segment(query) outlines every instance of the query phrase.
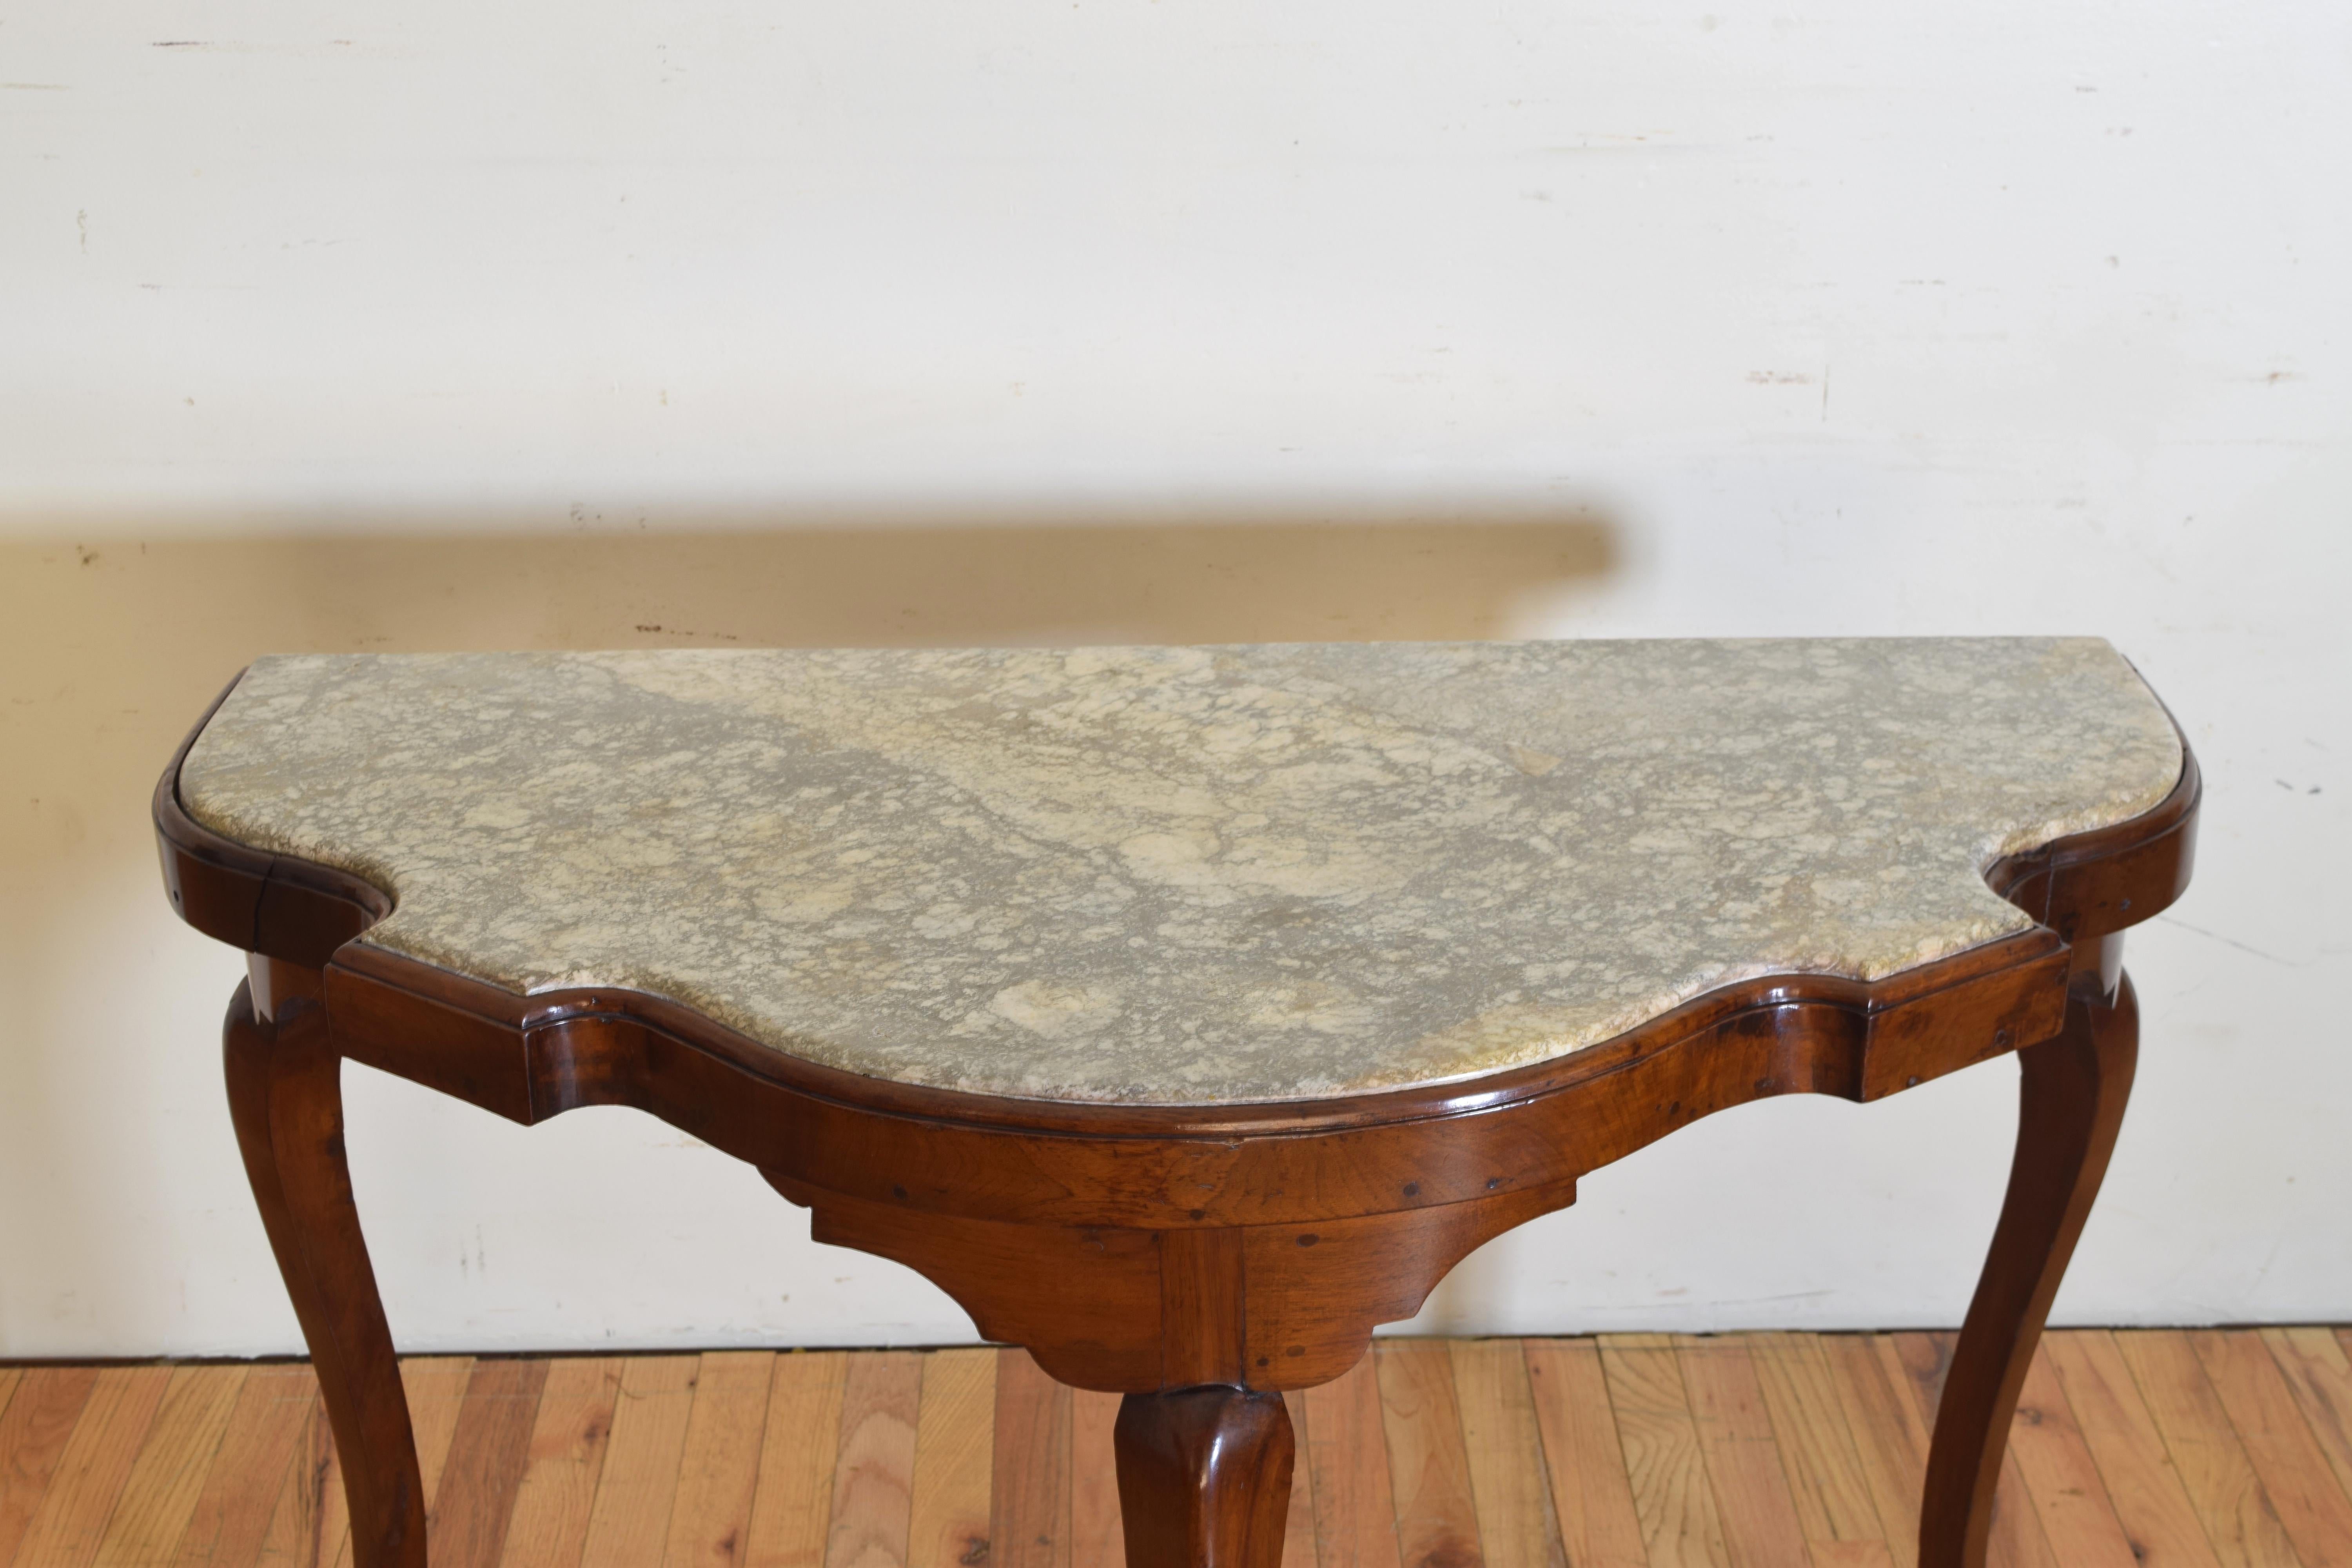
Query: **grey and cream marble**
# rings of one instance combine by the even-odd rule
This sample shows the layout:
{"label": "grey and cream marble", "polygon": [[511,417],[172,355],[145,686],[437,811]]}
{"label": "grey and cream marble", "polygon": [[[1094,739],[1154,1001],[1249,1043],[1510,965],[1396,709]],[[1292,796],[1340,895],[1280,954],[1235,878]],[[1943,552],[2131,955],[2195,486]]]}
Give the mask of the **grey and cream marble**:
{"label": "grey and cream marble", "polygon": [[1023,1097],[1175,1103],[1288,1099],[1446,1080],[1554,1057],[1596,1043],[1720,984],[1773,971],[1881,977],[2027,927],[1980,876],[1996,857],[2146,812],[2173,787],[2183,763],[2174,727],[2127,664],[2098,639],[1919,639],[289,657],[258,660],[197,742],[181,776],[186,809],[227,837],[358,872],[393,893],[396,910],[362,940],[516,991],[620,985],[672,996],[782,1052],[877,1077]]}

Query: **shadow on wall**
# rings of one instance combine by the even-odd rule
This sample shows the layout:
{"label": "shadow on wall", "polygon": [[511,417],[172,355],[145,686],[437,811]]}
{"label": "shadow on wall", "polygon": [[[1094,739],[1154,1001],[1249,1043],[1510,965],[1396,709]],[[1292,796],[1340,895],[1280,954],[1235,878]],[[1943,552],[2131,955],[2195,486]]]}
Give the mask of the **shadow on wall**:
{"label": "shadow on wall", "polygon": [[[37,1234],[0,1238],[43,1283],[29,1300],[0,1289],[0,1345],[72,1338],[162,1343],[168,1322],[111,1321],[117,1311],[170,1315],[119,1251],[131,1215],[167,1251],[201,1233],[157,1195],[174,1191],[164,1127],[123,1127],[110,1108],[130,1084],[152,1105],[216,1104],[215,1034],[229,960],[172,921],[156,879],[147,795],[173,748],[212,696],[257,654],[297,651],[1495,638],[1555,625],[1565,595],[1604,583],[1619,558],[1616,531],[1591,511],[1565,509],[1351,523],[1235,512],[1189,524],[866,520],[830,526],[772,525],[750,517],[710,518],[691,531],[537,532],[457,517],[394,519],[304,535],[296,518],[220,520],[205,537],[142,542],[121,521],[74,542],[0,545],[0,933],[16,1027],[0,1059],[0,1192],[43,1194]],[[208,1125],[174,1133],[226,1160]]]}
{"label": "shadow on wall", "polygon": [[101,824],[119,831],[187,724],[239,668],[265,652],[734,647],[1047,645],[1511,637],[1556,625],[1565,601],[1604,583],[1619,564],[1618,531],[1588,509],[1353,523],[1234,516],[1183,525],[872,521],[829,526],[759,526],[756,518],[718,518],[695,530],[554,532],[470,528],[453,517],[303,535],[289,519],[247,520],[242,534],[142,542],[113,530],[92,543],[0,544],[0,851],[13,863],[77,845]]}
{"label": "shadow on wall", "polygon": [[145,846],[144,797],[156,771],[201,708],[242,665],[267,652],[666,647],[772,647],[1497,638],[1555,624],[1564,598],[1603,584],[1619,561],[1617,531],[1588,510],[1355,523],[1232,517],[1192,524],[871,521],[856,525],[764,527],[729,518],[692,531],[554,533],[462,529],[453,518],[308,536],[249,521],[242,536],[0,546],[0,857],[19,870],[105,839]]}
{"label": "shadow on wall", "polygon": [[[1360,523],[1233,517],[1190,524],[869,521],[856,525],[763,527],[728,518],[692,531],[549,533],[460,528],[453,518],[308,536],[250,519],[242,536],[0,546],[0,862],[20,872],[107,842],[146,851],[145,792],[184,730],[238,668],[264,652],[677,647],[779,647],[1494,638],[1555,625],[1564,597],[1604,583],[1619,560],[1616,530],[1587,510]],[[25,879],[0,884],[0,931],[16,900],[31,896]]]}
{"label": "shadow on wall", "polygon": [[389,534],[170,544],[173,571],[247,606],[262,599],[305,621],[304,647],[955,645],[1482,638],[1511,636],[1550,593],[1602,577],[1615,565],[1615,532],[1588,514],[1418,523],[1232,521],[1183,525],[909,524],[506,535],[406,529]]}

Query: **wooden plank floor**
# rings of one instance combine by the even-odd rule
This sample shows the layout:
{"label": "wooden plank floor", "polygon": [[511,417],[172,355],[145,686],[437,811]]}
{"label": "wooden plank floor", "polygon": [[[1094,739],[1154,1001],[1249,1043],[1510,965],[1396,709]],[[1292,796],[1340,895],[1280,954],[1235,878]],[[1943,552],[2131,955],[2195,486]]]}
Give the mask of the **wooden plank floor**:
{"label": "wooden plank floor", "polygon": [[[506,1360],[417,1357],[402,1366],[415,1415],[436,1568],[1108,1568],[1122,1557],[1109,1434],[1118,1399],[1055,1385],[1019,1351],[950,1350]],[[1597,1340],[1384,1341],[1347,1379],[1289,1400],[1300,1443],[1286,1568],[1915,1568],[1918,1489],[1949,1335],[1605,1336]],[[2290,1328],[2240,1331],[2064,1331],[2049,1336],[2028,1380],[2001,1483],[1992,1552],[1996,1568],[2352,1568],[2352,1331]],[[306,1365],[0,1366],[0,1568],[350,1568],[350,1547],[331,1441]]]}

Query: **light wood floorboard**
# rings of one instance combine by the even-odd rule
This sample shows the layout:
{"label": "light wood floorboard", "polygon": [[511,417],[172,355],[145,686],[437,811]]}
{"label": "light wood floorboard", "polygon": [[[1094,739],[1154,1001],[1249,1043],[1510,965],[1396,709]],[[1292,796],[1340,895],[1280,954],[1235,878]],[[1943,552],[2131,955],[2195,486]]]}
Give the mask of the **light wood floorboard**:
{"label": "light wood floorboard", "polygon": [[[1060,1389],[1020,1351],[951,1350],[405,1362],[437,1568],[1108,1568],[1123,1560],[1109,1440],[1117,1397]],[[1289,1397],[1299,1453],[1285,1568],[1913,1568],[1920,1479],[1951,1336],[1779,1334],[1387,1342],[1339,1383]],[[2064,1331],[2049,1335],[2030,1375],[2002,1474],[1993,1568],[2352,1568],[2352,1357],[2337,1330]],[[331,1441],[307,1365],[0,1366],[0,1568],[335,1568],[351,1561]]]}

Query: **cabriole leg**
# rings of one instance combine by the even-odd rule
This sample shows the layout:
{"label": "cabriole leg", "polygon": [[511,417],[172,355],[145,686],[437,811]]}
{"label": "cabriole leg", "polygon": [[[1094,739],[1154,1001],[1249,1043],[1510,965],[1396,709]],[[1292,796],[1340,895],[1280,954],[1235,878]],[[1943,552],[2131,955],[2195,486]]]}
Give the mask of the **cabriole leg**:
{"label": "cabriole leg", "polygon": [[1295,1457],[1295,1437],[1281,1394],[1227,1386],[1206,1386],[1157,1394],[1127,1394],[1113,1431],[1128,1568],[1279,1568]]}
{"label": "cabriole leg", "polygon": [[230,1005],[225,1032],[225,1066],[232,1116],[248,1178],[310,1351],[340,1458],[349,1504],[354,1568],[425,1568],[426,1538],[420,1474],[409,1415],[388,1329],[356,1214],[345,1157],[339,1058],[329,1042],[315,973],[257,957],[254,981],[239,987]]}
{"label": "cabriole leg", "polygon": [[2062,1035],[2021,1052],[2021,1116],[2011,1179],[1993,1241],[1948,1371],[1933,1435],[1921,1518],[1920,1568],[1984,1568],[1994,1490],[2020,1391],[2054,1294],[2104,1176],[2125,1110],[2137,1059],[2137,1002],[2126,976],[2116,988],[2112,1006],[2071,998]]}

